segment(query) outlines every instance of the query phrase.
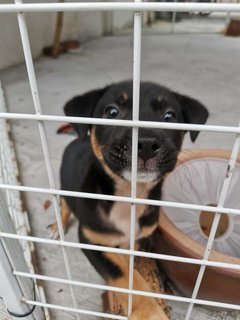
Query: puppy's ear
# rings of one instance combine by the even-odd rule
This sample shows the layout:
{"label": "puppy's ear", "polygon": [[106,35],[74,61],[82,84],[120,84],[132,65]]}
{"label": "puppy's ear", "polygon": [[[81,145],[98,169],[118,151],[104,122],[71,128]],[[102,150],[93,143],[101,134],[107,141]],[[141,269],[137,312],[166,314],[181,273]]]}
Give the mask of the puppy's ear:
{"label": "puppy's ear", "polygon": [[[208,111],[205,106],[204,106],[198,101],[187,96],[182,95],[177,93],[175,93],[176,96],[181,106],[184,118],[184,122],[186,123],[195,124],[204,124],[207,120],[209,114]],[[193,143],[195,141],[199,133],[199,131],[190,131],[190,137]]]}
{"label": "puppy's ear", "polygon": [[[109,88],[107,87],[106,87],[102,89],[94,90],[90,91],[80,96],[77,96],[73,98],[65,104],[64,108],[64,112],[66,116],[79,117],[91,117],[93,113],[94,109],[97,104],[99,100],[107,90]],[[87,131],[89,130],[90,126],[89,124],[71,123],[72,126],[78,134],[79,138],[85,139],[87,135]]]}

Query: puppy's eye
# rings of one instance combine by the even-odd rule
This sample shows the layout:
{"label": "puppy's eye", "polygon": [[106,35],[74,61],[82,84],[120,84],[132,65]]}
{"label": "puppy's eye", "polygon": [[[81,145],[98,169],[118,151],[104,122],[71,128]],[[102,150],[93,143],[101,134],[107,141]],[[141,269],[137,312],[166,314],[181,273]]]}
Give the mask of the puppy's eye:
{"label": "puppy's eye", "polygon": [[167,111],[164,115],[164,120],[165,122],[169,122],[173,120],[176,116],[174,112],[170,111],[168,113]]}
{"label": "puppy's eye", "polygon": [[116,106],[112,105],[108,106],[105,110],[105,117],[111,119],[117,118],[117,117],[119,114],[120,113],[118,108]]}

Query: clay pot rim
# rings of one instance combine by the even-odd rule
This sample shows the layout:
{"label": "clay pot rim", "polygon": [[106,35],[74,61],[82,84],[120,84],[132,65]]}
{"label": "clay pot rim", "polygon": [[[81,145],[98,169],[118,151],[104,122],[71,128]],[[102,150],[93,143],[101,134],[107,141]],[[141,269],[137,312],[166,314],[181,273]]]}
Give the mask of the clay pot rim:
{"label": "clay pot rim", "polygon": [[[160,209],[159,228],[165,238],[183,254],[180,255],[190,257],[188,258],[202,259],[205,251],[205,247],[192,240],[179,229],[175,226],[167,216],[162,208]],[[177,166],[179,166],[190,160],[202,158],[213,158],[230,159],[231,151],[217,150],[191,150],[187,153],[181,152],[178,158]],[[219,252],[215,250],[212,250],[209,257],[210,261],[222,262],[227,263],[240,264],[240,258],[233,257]],[[234,276],[240,277],[240,270],[229,269],[225,268],[213,267],[207,267],[214,269],[216,272],[223,273]],[[240,154],[237,159],[237,162],[240,163]]]}

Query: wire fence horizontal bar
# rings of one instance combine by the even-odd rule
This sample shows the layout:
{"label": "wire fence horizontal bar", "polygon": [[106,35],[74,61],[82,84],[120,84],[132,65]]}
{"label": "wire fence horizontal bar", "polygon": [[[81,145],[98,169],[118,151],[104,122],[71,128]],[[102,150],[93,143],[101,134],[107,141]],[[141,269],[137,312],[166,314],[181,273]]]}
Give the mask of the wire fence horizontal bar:
{"label": "wire fence horizontal bar", "polygon": [[137,198],[119,196],[115,196],[103,194],[91,193],[71,191],[61,190],[50,188],[43,188],[23,186],[16,185],[0,184],[0,189],[15,190],[26,192],[35,192],[47,194],[53,194],[62,196],[81,197],[79,198],[113,201],[125,202],[127,203],[144,204],[165,207],[170,207],[195,210],[206,211],[216,213],[216,212],[235,215],[240,215],[240,209],[236,209],[220,207],[216,207],[203,205],[190,204],[186,203],[174,202],[160,200],[156,200]]}
{"label": "wire fence horizontal bar", "polygon": [[39,243],[52,245],[69,247],[74,248],[78,248],[88,250],[107,252],[126,255],[131,256],[131,255],[139,257],[151,258],[159,260],[170,261],[198,265],[205,265],[209,267],[216,267],[220,268],[236,270],[240,270],[240,264],[227,263],[223,262],[211,261],[201,259],[189,258],[182,257],[162,254],[131,250],[112,247],[103,246],[72,242],[59,240],[48,239],[44,238],[29,236],[25,236],[3,232],[0,232],[0,237],[21,240],[29,241]]}
{"label": "wire fence horizontal bar", "polygon": [[10,4],[4,4],[0,5],[0,13],[2,13],[38,12],[67,11],[136,11],[140,12],[145,11],[156,11],[187,12],[197,12],[201,11],[216,12],[240,12],[240,8],[239,4],[224,3],[170,3],[166,2],[158,3],[154,2],[142,3],[134,2],[136,3],[116,2],[105,2],[101,3],[97,2],[86,3],[54,3]]}
{"label": "wire fence horizontal bar", "polygon": [[[131,12],[152,11],[193,12],[240,12],[240,4],[178,3],[110,3],[91,3],[87,3],[50,3],[6,4],[0,5],[0,13],[44,12],[61,11],[133,11]],[[79,118],[59,116],[43,115],[17,114],[1,113],[0,118],[11,119],[42,121],[66,121],[76,123],[99,125],[103,125],[124,126],[136,128],[151,128],[162,129],[183,130],[206,131],[215,132],[240,134],[240,127],[185,124],[172,123],[123,120],[113,120],[86,118]],[[68,242],[64,240],[53,240],[41,238],[11,234],[0,232],[0,236],[9,238],[61,246],[64,247],[72,247],[105,252],[111,252],[133,256],[145,257],[205,266],[233,269],[234,270],[240,270],[240,265],[212,261],[172,256],[115,248],[92,245],[80,243]],[[228,209],[221,207],[216,208],[208,206],[186,204],[144,199],[137,199],[130,197],[120,197],[94,194],[90,193],[72,192],[61,190],[56,190],[54,187],[49,189],[18,186],[9,186],[2,184],[0,188],[30,192],[38,192],[55,195],[66,195],[94,199],[127,202],[133,204],[141,203],[151,205],[191,209],[206,211],[240,215],[240,210],[234,209]],[[79,285],[91,288],[116,291],[125,293],[145,296],[162,298],[170,300],[231,309],[240,310],[240,305],[211,301],[202,300],[194,298],[188,298],[147,292],[106,286],[77,281],[30,274],[15,271],[15,275],[49,281],[54,281],[72,285]],[[24,298],[23,301],[28,304],[93,316],[100,318],[127,320],[127,317],[100,312],[90,310],[78,309],[76,305],[72,308],[70,307],[47,303],[34,301]]]}
{"label": "wire fence horizontal bar", "polygon": [[[72,312],[76,312],[84,314],[102,317],[106,317],[106,316],[111,319],[128,320],[128,318],[123,316],[114,315],[106,314],[98,312],[84,310],[71,308],[58,305],[51,304],[39,302],[28,300],[24,300],[25,303],[33,305],[39,306],[56,309],[66,311]],[[171,296],[165,297],[168,295],[161,295],[163,296],[168,300],[176,301],[181,302],[187,302],[194,301],[196,305],[197,304],[199,305],[216,307],[226,309],[232,309],[235,311],[240,310],[240,305],[236,305],[219,302],[210,301],[197,299],[193,300],[189,298],[185,298],[176,296]]]}
{"label": "wire fence horizontal bar", "polygon": [[60,305],[51,304],[47,303],[29,300],[25,298],[23,298],[23,302],[27,304],[39,306],[53,309],[76,313],[81,314],[108,319],[124,320],[128,320],[128,318],[124,316],[117,315],[106,313],[88,310],[81,309],[77,308],[72,308]]}
{"label": "wire fence horizontal bar", "polygon": [[[223,304],[215,301],[196,299],[189,298],[171,295],[136,290],[131,290],[123,288],[104,285],[94,284],[85,282],[75,281],[65,279],[46,276],[35,274],[26,273],[17,271],[14,271],[14,274],[18,276],[31,278],[45,281],[54,282],[65,284],[70,284],[78,286],[88,287],[89,288],[116,292],[129,294],[156,298],[169,300],[181,302],[192,302],[203,305],[214,306],[219,306]],[[240,310],[240,305],[232,304],[225,303],[225,308],[234,309]]]}
{"label": "wire fence horizontal bar", "polygon": [[198,299],[194,300],[195,299],[189,299],[196,304],[200,305],[207,306],[217,307],[225,309],[233,309],[235,311],[240,310],[240,305],[235,305],[221,302],[217,302],[205,300]]}
{"label": "wire fence horizontal bar", "polygon": [[[206,300],[196,299],[187,298],[178,296],[174,296],[165,294],[156,294],[148,292],[134,290],[130,290],[132,294],[136,295],[152,297],[155,297],[168,300],[182,302],[194,302],[195,304],[209,306],[217,307],[227,309],[240,310],[240,305],[218,302]],[[123,316],[118,316],[112,315],[109,318],[109,314],[91,311],[80,309],[71,308],[52,304],[42,303],[25,299],[23,301],[26,303],[34,305],[63,310],[67,311],[78,312],[84,314],[93,315],[97,316],[104,317],[108,316],[108,318],[115,319],[127,319],[127,318]],[[130,291],[127,288],[126,291]]]}
{"label": "wire fence horizontal bar", "polygon": [[208,125],[191,124],[181,123],[176,123],[162,122],[152,121],[130,120],[115,120],[98,118],[76,117],[56,116],[52,115],[32,114],[10,113],[0,113],[0,118],[12,120],[22,120],[45,121],[67,122],[76,123],[98,125],[105,125],[125,127],[133,127],[146,128],[163,129],[184,130],[203,131],[229,133],[240,134],[240,130],[239,126],[230,126]]}

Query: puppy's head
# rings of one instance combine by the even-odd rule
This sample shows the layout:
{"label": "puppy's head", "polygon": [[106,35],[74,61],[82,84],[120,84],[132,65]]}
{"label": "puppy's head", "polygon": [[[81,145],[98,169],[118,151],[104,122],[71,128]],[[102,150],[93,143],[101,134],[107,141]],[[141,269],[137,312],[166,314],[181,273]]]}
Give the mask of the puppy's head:
{"label": "puppy's head", "polygon": [[[207,109],[198,101],[171,91],[166,88],[153,83],[143,82],[140,87],[140,100],[139,119],[145,121],[149,121],[202,124],[206,122],[208,115]],[[139,128],[138,151],[138,174],[137,176],[138,182],[150,182],[158,180],[173,169],[176,163],[178,154],[180,150],[185,131],[160,129],[151,129]],[[94,126],[79,124],[72,124],[81,139],[85,139],[90,128],[91,146],[96,157],[106,169],[118,176],[126,180],[131,180],[132,129],[130,128],[115,126]],[[99,90],[95,90],[74,98],[65,105],[64,109],[66,116],[92,117],[110,119],[121,119],[132,120],[133,85],[131,81],[111,85]],[[199,132],[191,131],[190,136],[192,141],[195,141]]]}

